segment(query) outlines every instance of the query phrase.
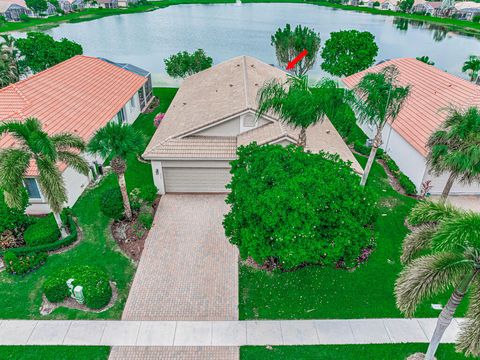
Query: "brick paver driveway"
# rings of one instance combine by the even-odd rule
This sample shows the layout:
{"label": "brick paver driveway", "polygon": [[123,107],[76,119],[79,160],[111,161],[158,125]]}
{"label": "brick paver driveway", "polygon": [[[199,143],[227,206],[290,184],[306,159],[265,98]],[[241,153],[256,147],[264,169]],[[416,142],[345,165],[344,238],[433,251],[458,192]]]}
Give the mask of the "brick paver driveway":
{"label": "brick paver driveway", "polygon": [[[224,234],[222,223],[223,216],[228,210],[224,195],[181,195],[167,194],[162,197],[155,218],[154,224],[147,239],[122,318],[124,320],[238,320],[238,253],[235,247],[230,245]],[[234,348],[169,348],[143,348],[130,349],[117,347],[112,350],[111,359],[153,358],[158,359],[238,359],[238,350]]]}

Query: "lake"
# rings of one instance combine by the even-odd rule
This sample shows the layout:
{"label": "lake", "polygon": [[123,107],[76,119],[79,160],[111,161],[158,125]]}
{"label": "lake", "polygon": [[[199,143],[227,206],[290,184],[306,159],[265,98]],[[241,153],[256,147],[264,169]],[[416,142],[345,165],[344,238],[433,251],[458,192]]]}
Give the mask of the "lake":
{"label": "lake", "polygon": [[[258,4],[179,5],[157,10],[152,12],[113,16],[92,21],[60,25],[45,31],[57,39],[65,37],[81,44],[86,55],[103,57],[120,62],[128,62],[148,70],[152,73],[155,85],[172,85],[176,83],[165,74],[163,59],[179,51],[203,48],[218,63],[239,55],[251,55],[265,62],[276,64],[275,54],[269,39],[278,27],[283,27],[287,22],[293,25],[302,24],[313,28],[321,34],[322,44],[328,39],[330,32],[345,29],[355,29],[373,33],[380,50],[376,61],[399,57],[413,57],[428,55],[439,68],[459,76],[466,78],[461,69],[463,63],[470,54],[480,54],[480,42],[477,38],[453,32],[436,25],[390,17],[334,9],[308,4]],[[311,78],[318,78],[324,75],[318,62],[310,73]]]}

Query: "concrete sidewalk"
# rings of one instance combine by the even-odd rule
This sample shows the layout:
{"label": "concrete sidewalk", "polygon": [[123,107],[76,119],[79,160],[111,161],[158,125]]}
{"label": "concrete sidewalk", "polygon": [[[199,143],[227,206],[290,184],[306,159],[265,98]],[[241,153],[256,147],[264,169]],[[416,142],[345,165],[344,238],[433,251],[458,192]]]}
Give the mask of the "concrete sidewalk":
{"label": "concrete sidewalk", "polygon": [[[252,345],[304,345],[327,344],[360,344],[416,342],[423,343],[428,342],[436,324],[437,318],[420,318],[418,319],[366,319],[344,320],[295,320],[275,321],[271,320],[257,321],[83,321],[43,320],[0,320],[0,345],[95,345],[145,347],[157,346],[172,347],[200,346],[205,347],[218,347]],[[447,330],[442,342],[449,343],[454,342],[462,319],[455,319]]]}

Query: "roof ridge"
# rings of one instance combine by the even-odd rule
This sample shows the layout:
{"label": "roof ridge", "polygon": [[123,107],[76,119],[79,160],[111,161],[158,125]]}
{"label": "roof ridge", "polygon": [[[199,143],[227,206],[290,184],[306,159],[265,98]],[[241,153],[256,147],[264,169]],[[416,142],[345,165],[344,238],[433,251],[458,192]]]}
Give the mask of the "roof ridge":
{"label": "roof ridge", "polygon": [[242,56],[243,60],[243,74],[244,86],[245,104],[246,108],[250,108],[248,92],[248,77],[247,68],[246,55]]}

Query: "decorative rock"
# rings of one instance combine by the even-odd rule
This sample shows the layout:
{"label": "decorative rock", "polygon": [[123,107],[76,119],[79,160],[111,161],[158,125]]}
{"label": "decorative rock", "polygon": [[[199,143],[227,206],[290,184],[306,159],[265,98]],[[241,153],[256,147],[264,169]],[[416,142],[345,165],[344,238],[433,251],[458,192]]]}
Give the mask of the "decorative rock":
{"label": "decorative rock", "polygon": [[[423,353],[417,352],[419,353],[415,353],[409,356],[406,360],[423,360],[425,358],[425,354]],[[436,360],[436,358],[433,359]]]}
{"label": "decorative rock", "polygon": [[2,259],[0,257],[0,271],[1,273],[4,269],[5,271],[5,265]]}

